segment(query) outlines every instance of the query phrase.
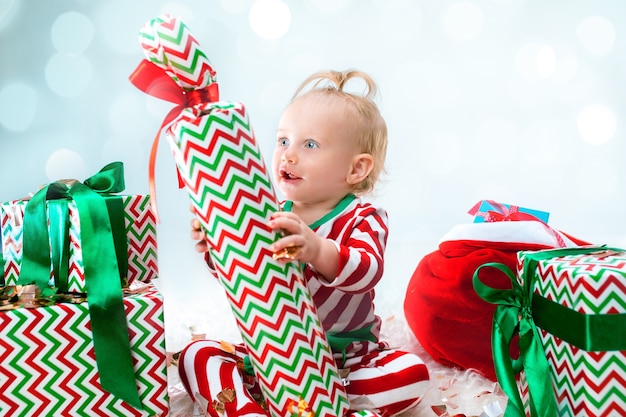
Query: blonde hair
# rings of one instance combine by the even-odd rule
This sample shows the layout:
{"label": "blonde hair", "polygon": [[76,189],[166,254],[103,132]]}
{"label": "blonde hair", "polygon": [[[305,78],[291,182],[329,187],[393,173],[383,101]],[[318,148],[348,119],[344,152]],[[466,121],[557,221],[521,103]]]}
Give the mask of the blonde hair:
{"label": "blonde hair", "polygon": [[[353,192],[357,194],[364,194],[372,191],[379,179],[380,175],[385,172],[385,164],[388,136],[386,123],[374,101],[379,91],[373,79],[366,73],[356,70],[339,71],[329,70],[314,73],[302,82],[292,97],[291,102],[297,99],[314,93],[343,99],[355,120],[354,127],[358,142],[359,152],[368,154],[373,157],[373,168],[367,177],[359,183],[354,185]],[[354,79],[360,79],[366,84],[363,93],[359,95],[345,90],[346,83]],[[309,90],[305,88],[310,85]]]}

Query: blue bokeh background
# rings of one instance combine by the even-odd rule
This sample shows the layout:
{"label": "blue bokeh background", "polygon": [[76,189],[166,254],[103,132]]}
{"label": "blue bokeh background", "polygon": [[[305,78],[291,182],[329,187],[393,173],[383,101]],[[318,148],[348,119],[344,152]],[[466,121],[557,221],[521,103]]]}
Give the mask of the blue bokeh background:
{"label": "blue bokeh background", "polygon": [[[125,162],[127,193],[148,193],[147,166],[152,138],[171,105],[147,96],[131,85],[127,78],[143,57],[137,34],[145,22],[165,12],[183,18],[217,69],[222,99],[246,103],[263,154],[270,158],[277,118],[300,81],[316,70],[358,68],[371,74],[378,83],[382,94],[379,103],[390,129],[387,177],[374,198],[387,209],[392,219],[384,287],[379,290],[379,307],[383,314],[400,314],[404,290],[414,268],[424,254],[435,249],[439,239],[456,224],[471,221],[466,212],[479,199],[492,199],[551,212],[550,225],[592,242],[626,246],[624,183],[626,179],[624,117],[626,113],[626,2],[618,0],[300,0],[92,1],[84,0],[33,1],[0,0],[0,200],[24,197],[42,184],[60,178],[84,179],[116,159]],[[185,191],[177,188],[174,161],[164,140],[158,155],[157,194],[162,222],[159,226],[160,285],[165,295],[170,327],[198,326],[210,333],[223,331],[225,302],[220,289],[208,276],[189,236],[190,215]]]}

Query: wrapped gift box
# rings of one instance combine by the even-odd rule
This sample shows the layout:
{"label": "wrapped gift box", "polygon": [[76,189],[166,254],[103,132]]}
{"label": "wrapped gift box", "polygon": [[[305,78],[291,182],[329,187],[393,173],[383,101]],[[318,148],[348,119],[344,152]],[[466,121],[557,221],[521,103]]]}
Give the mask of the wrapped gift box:
{"label": "wrapped gift box", "polygon": [[[555,323],[550,322],[548,317],[539,317],[540,312],[534,313],[545,354],[549,363],[559,416],[593,417],[626,416],[626,329],[618,324],[605,327],[582,326],[581,321],[591,321],[604,315],[610,315],[606,318],[619,320],[618,316],[626,314],[626,252],[602,248],[592,248],[586,253],[577,251],[546,251],[547,258],[537,260],[535,270],[525,274],[523,269],[529,264],[525,260],[530,254],[519,253],[518,273],[520,277],[532,277],[535,303],[547,304],[544,300],[548,300],[566,308]],[[535,309],[541,309],[541,316],[551,315],[549,310],[538,304]]]}
{"label": "wrapped gift box", "polygon": [[468,211],[474,218],[473,223],[481,223],[499,221],[534,220],[538,220],[547,224],[549,217],[549,213],[547,212],[496,202],[492,200],[481,200]]}
{"label": "wrapped gift box", "polygon": [[[144,282],[157,278],[158,274],[157,262],[157,248],[156,225],[155,217],[150,208],[149,195],[107,195],[102,198],[120,199],[123,210],[128,262],[127,273],[121,278],[128,283],[138,280]],[[6,202],[0,205],[0,222],[2,234],[2,246],[4,261],[4,285],[17,285],[23,260],[23,236],[25,207],[29,202],[28,198]],[[73,292],[86,292],[81,236],[81,229],[76,202],[72,200],[48,201],[47,205],[56,204],[67,204],[69,219],[69,237],[68,242],[69,260],[67,285],[63,284],[63,290]],[[55,282],[51,267],[50,285],[58,287],[59,283]]]}
{"label": "wrapped gift box", "polygon": [[[494,361],[498,374],[498,380],[509,397],[509,406],[534,416],[584,416],[595,417],[626,416],[626,250],[590,246],[575,248],[518,252],[517,276],[501,264],[488,264],[481,266],[495,266],[510,275],[514,288],[510,291],[480,288],[482,283],[477,284],[478,270],[474,278],[476,291],[487,300],[499,304],[494,317]],[[519,334],[520,359],[514,362],[509,356],[508,348],[515,334]],[[522,371],[516,387],[515,372]]]}
{"label": "wrapped gift box", "polygon": [[[130,76],[132,83],[145,92],[175,102],[179,105],[166,118],[161,128],[168,126],[168,139],[178,167],[180,178],[187,189],[195,213],[204,228],[214,264],[229,301],[270,415],[277,417],[291,416],[290,405],[302,403],[317,417],[335,417],[345,415],[348,410],[348,399],[325,333],[298,263],[281,264],[273,255],[269,245],[278,237],[267,225],[268,216],[280,208],[245,107],[241,103],[220,101],[215,71],[184,22],[164,14],[146,23],[139,34],[146,58]],[[154,151],[149,166],[154,167]],[[192,65],[178,65],[181,60]]]}
{"label": "wrapped gift box", "polygon": [[123,300],[129,329],[131,349],[137,387],[143,410],[137,409],[101,389],[92,340],[88,301],[78,304],[62,303],[34,308],[22,308],[0,311],[0,416],[75,416],[88,415],[111,416],[133,416],[166,415],[168,410],[165,342],[163,320],[163,299],[154,284],[147,284],[141,293],[126,295]]}

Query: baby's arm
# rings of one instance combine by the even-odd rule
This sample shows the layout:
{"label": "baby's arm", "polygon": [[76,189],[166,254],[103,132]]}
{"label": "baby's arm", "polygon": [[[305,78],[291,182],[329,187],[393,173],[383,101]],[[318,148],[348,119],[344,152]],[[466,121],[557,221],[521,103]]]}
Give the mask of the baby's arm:
{"label": "baby's arm", "polygon": [[330,239],[326,239],[318,235],[298,216],[291,212],[278,212],[273,214],[268,225],[275,231],[286,232],[284,237],[273,243],[270,249],[275,253],[280,252],[285,248],[296,247],[299,249],[293,252],[293,256],[288,259],[281,259],[281,262],[288,262],[293,259],[312,265],[328,282],[332,281],[335,277],[338,269],[339,255],[337,247]]}
{"label": "baby's arm", "polygon": [[386,213],[382,210],[370,206],[356,217],[348,234],[344,234],[337,242],[339,257],[338,271],[335,280],[328,285],[349,293],[360,293],[372,290],[382,277],[384,270],[384,255],[388,230]]}
{"label": "baby's arm", "polygon": [[374,287],[382,276],[384,265],[384,254],[388,232],[387,215],[385,211],[370,205],[365,205],[355,210],[345,226],[335,233],[332,239],[326,238],[317,234],[312,230],[295,214],[290,212],[278,212],[273,215],[268,226],[275,230],[284,230],[289,234],[274,243],[271,248],[273,252],[278,252],[287,247],[301,247],[292,258],[309,264],[330,284],[348,292],[358,292],[367,291]]}

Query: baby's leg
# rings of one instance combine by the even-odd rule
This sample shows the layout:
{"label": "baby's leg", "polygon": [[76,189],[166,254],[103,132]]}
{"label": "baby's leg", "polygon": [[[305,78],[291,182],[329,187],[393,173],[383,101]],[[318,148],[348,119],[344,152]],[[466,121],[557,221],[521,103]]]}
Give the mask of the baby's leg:
{"label": "baby's leg", "polygon": [[371,410],[384,417],[397,415],[416,406],[428,388],[429,378],[427,367],[419,357],[411,353],[395,350],[384,350],[373,352],[361,358],[359,362],[355,363],[359,358],[349,359],[346,364],[351,370],[347,378],[348,382],[346,389],[350,403],[350,408],[354,410]]}
{"label": "baby's leg", "polygon": [[199,340],[188,345],[181,354],[178,365],[181,380],[193,401],[198,403],[211,417],[233,417],[237,416],[256,417],[267,417],[268,413],[253,399],[248,389],[252,385],[244,384],[243,378],[249,378],[238,367],[246,353],[242,345],[237,346],[229,345],[229,349],[232,353],[224,350],[219,342],[208,340]]}
{"label": "baby's leg", "polygon": [[375,412],[368,410],[360,410],[362,411],[349,412],[346,417],[381,417],[381,415]]}

